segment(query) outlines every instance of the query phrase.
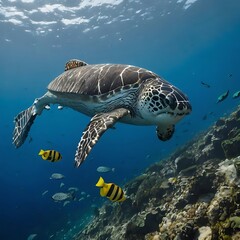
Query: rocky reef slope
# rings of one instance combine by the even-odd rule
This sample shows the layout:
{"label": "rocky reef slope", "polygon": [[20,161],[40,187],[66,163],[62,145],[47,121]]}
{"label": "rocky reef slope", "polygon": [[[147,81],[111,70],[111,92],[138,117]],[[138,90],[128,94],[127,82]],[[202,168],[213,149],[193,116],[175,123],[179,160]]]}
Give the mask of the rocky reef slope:
{"label": "rocky reef slope", "polygon": [[97,211],[94,219],[80,233],[75,236],[74,240],[173,240],[192,240],[197,239],[201,240],[236,239],[240,239],[240,119],[240,107],[228,117],[219,119],[212,128],[185,146],[178,150],[171,156],[167,159],[155,164],[148,168],[144,174],[125,185],[125,189],[128,199],[122,203],[118,204],[109,203]]}

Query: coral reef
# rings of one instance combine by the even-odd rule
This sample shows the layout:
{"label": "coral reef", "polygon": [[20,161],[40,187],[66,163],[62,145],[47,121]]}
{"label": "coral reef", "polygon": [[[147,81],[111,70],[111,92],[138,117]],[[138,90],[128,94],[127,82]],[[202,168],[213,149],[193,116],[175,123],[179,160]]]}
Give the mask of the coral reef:
{"label": "coral reef", "polygon": [[77,240],[186,240],[215,240],[240,239],[240,119],[240,107],[229,116],[218,120],[209,130],[179,149],[168,158],[157,163],[149,167],[144,174],[138,177],[125,185],[125,191],[128,197],[126,201],[120,204],[109,203],[101,207],[93,220],[80,232],[73,238]]}

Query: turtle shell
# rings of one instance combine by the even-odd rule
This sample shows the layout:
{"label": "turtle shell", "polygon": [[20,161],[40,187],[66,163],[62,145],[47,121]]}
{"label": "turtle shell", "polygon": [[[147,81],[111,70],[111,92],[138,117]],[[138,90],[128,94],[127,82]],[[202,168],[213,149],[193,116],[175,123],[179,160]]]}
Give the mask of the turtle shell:
{"label": "turtle shell", "polygon": [[77,94],[90,96],[106,94],[113,91],[117,91],[123,88],[125,89],[138,86],[144,81],[150,78],[160,78],[152,72],[145,69],[129,65],[113,64],[98,64],[96,65],[87,65],[75,68],[69,70],[64,72],[52,81],[48,86],[49,91],[62,94],[65,93]]}

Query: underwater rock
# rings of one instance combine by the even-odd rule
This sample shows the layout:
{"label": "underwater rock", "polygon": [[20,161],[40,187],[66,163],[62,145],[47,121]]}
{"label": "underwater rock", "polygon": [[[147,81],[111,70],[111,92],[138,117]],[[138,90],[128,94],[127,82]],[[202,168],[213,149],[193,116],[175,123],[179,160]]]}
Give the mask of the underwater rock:
{"label": "underwater rock", "polygon": [[234,234],[233,235],[231,240],[239,240],[240,238],[240,232],[238,232]]}
{"label": "underwater rock", "polygon": [[132,220],[132,221],[128,223],[125,236],[127,240],[128,239],[144,239],[145,234],[158,230],[158,223],[159,221],[160,223],[162,214],[161,216],[159,209],[158,211],[153,211],[149,213],[141,214],[136,215]]}
{"label": "underwater rock", "polygon": [[222,141],[222,139],[217,137],[214,135],[212,135],[210,144],[206,145],[202,151],[202,154],[198,160],[199,162],[203,162],[209,159],[214,158],[224,159],[225,157],[224,152],[221,145]]}
{"label": "underwater rock", "polygon": [[194,239],[201,240],[212,240],[212,232],[211,228],[207,226],[202,226],[204,227],[200,227],[197,232],[197,234]]}
{"label": "underwater rock", "polygon": [[236,157],[240,155],[240,134],[239,134],[233,138],[225,140],[226,141],[223,141],[221,145],[224,151],[225,157],[228,158],[232,158]]}
{"label": "underwater rock", "polygon": [[174,239],[179,240],[192,240],[194,238],[196,231],[196,229],[194,227],[194,222],[190,220],[190,221],[187,222],[186,225],[185,225],[181,228],[180,233],[178,233]]}
{"label": "underwater rock", "polygon": [[113,209],[113,207],[112,206],[108,204],[109,205],[105,205],[105,214],[107,215],[111,214],[111,213]]}
{"label": "underwater rock", "polygon": [[240,177],[240,157],[236,158],[234,161],[234,165],[236,170],[236,174],[239,179]]}
{"label": "underwater rock", "polygon": [[206,137],[204,137],[205,142],[204,140],[205,144],[202,144],[202,147],[206,146],[204,145],[209,145],[211,142],[213,135],[211,134],[207,134]]}
{"label": "underwater rock", "polygon": [[212,225],[216,224],[218,220],[222,221],[226,220],[227,216],[229,215],[230,209],[232,206],[232,193],[233,189],[231,187],[225,186],[221,186],[213,199],[210,204],[207,211],[206,215],[208,216],[209,222]]}
{"label": "underwater rock", "polygon": [[185,156],[179,156],[179,157],[175,159],[175,163],[176,171],[179,172],[183,170],[184,169],[188,168],[193,165],[195,164],[195,158],[193,158]]}
{"label": "underwater rock", "polygon": [[220,139],[224,139],[227,135],[229,131],[229,129],[227,125],[226,126],[226,122],[225,120],[225,124],[216,128],[214,128],[213,134],[215,137],[216,138]]}
{"label": "underwater rock", "polygon": [[219,166],[217,173],[218,174],[221,176],[224,176],[225,180],[225,181],[228,185],[232,185],[233,183],[237,181],[237,173],[236,169],[234,165],[234,160],[232,160],[226,159],[226,160],[220,163]]}
{"label": "underwater rock", "polygon": [[219,118],[215,124],[216,127],[219,127],[225,125],[225,119],[224,118],[220,118],[220,120]]}
{"label": "underwater rock", "polygon": [[194,166],[191,166],[185,169],[181,170],[179,174],[185,176],[193,175],[196,171],[197,169],[197,165],[192,165]]}
{"label": "underwater rock", "polygon": [[229,224],[231,228],[236,229],[240,229],[240,217],[238,216],[233,216],[235,217],[230,217],[229,220]]}
{"label": "underwater rock", "polygon": [[136,193],[137,190],[139,186],[142,182],[142,181],[146,180],[144,179],[148,177],[148,175],[147,174],[143,174],[139,176],[134,179],[134,181],[132,181],[126,184],[127,194],[127,195],[131,195],[132,193]]}
{"label": "underwater rock", "polygon": [[161,236],[157,233],[159,232],[154,232],[152,233],[146,234],[145,236],[145,240],[163,240],[159,237]]}
{"label": "underwater rock", "polygon": [[93,207],[93,213],[95,217],[99,217],[100,213],[99,209],[97,208],[99,207]]}

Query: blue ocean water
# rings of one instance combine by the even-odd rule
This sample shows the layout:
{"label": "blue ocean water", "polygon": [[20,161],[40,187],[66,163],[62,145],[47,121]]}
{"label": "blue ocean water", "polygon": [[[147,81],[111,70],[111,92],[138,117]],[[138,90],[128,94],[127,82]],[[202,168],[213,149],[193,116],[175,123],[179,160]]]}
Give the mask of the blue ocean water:
{"label": "blue ocean water", "polygon": [[[147,166],[166,157],[179,147],[210,126],[220,117],[231,112],[239,103],[239,99],[233,99],[231,95],[240,90],[240,60],[240,2],[236,0],[174,0],[168,1],[119,0],[67,1],[1,0],[0,5],[0,106],[1,110],[0,119],[0,158],[1,162],[0,179],[0,239],[27,239],[30,234],[37,234],[36,239],[70,239],[91,217],[94,205],[100,206],[106,199],[101,198],[95,184],[101,174],[96,171],[97,167],[102,165],[115,168],[114,172],[102,174],[106,181],[122,185],[142,173]],[[89,63],[124,63],[143,67],[155,72],[178,87],[189,96],[194,111],[176,125],[176,132],[169,142],[161,142],[156,138],[155,127],[134,126],[117,123],[116,128],[108,130],[95,147],[84,164],[78,169],[74,168],[74,154],[82,133],[90,118],[70,109],[58,110],[55,105],[36,119],[26,142],[21,148],[17,149],[12,145],[13,119],[18,113],[31,105],[35,98],[43,95],[49,82],[64,71],[65,62],[73,58],[81,59]],[[82,201],[72,201],[64,207],[62,203],[56,203],[50,198],[54,193],[66,190],[70,187],[76,187],[80,190],[75,194],[78,200],[83,197]],[[64,157],[61,161],[54,163],[43,161],[37,154],[40,149],[57,149]],[[65,178],[61,180],[49,179],[53,172],[65,174]],[[227,99],[217,104],[217,97],[228,90],[230,91]],[[203,86],[201,81],[210,85],[210,89]],[[65,185],[59,188],[62,181]],[[43,196],[44,191],[49,191]]]}

